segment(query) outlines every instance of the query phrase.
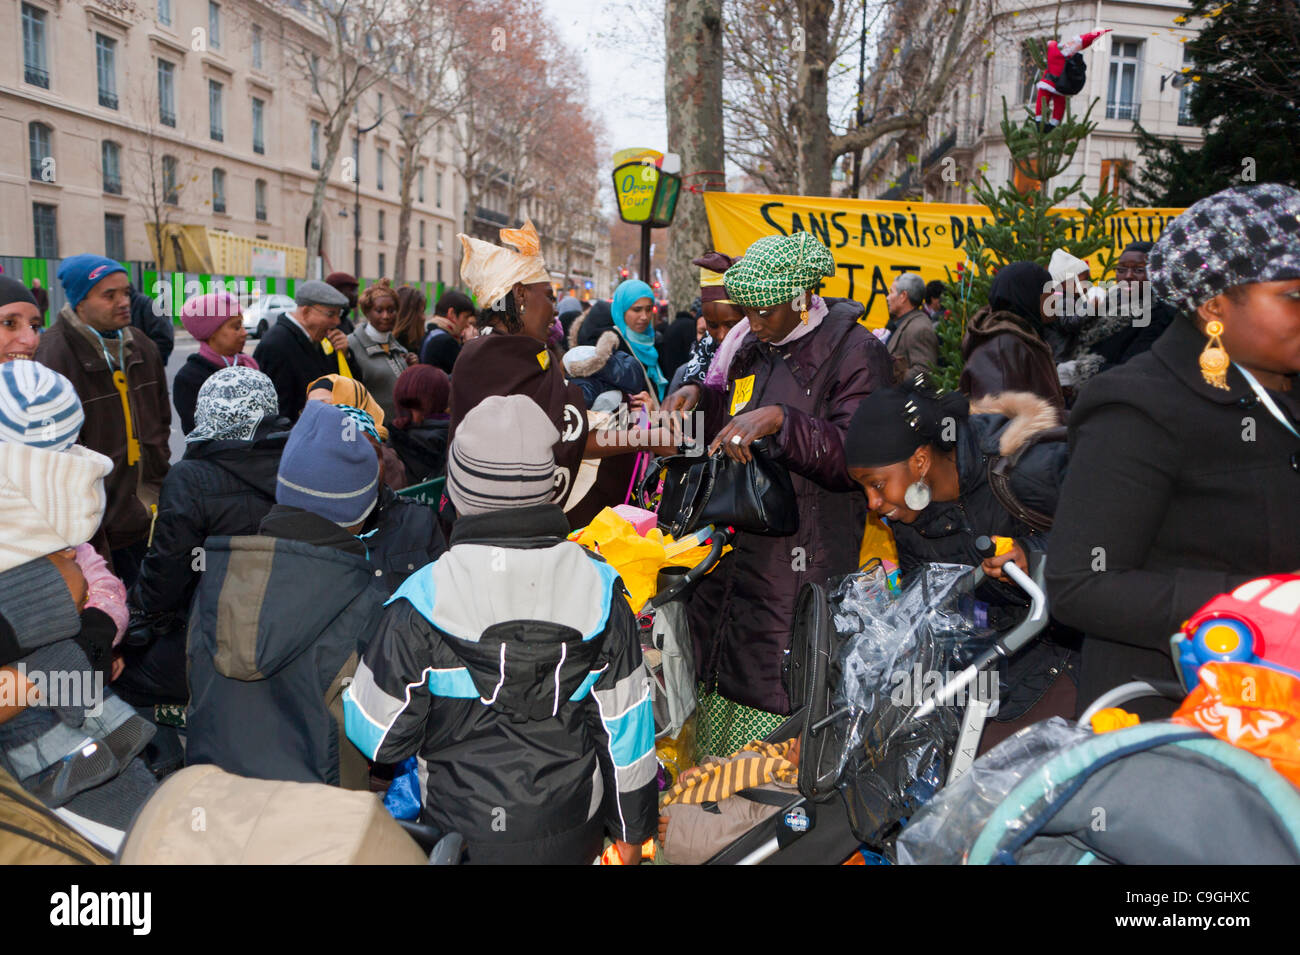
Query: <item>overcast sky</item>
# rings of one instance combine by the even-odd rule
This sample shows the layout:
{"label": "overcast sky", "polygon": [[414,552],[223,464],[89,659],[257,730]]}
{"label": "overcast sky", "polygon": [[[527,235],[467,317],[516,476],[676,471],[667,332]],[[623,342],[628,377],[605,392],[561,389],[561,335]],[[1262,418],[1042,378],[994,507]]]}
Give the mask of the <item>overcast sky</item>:
{"label": "overcast sky", "polygon": [[657,0],[635,4],[608,0],[545,0],[560,33],[581,62],[590,82],[590,100],[606,130],[606,154],[626,147],[647,147],[664,151],[667,139],[663,92],[664,88],[661,14],[662,6]]}

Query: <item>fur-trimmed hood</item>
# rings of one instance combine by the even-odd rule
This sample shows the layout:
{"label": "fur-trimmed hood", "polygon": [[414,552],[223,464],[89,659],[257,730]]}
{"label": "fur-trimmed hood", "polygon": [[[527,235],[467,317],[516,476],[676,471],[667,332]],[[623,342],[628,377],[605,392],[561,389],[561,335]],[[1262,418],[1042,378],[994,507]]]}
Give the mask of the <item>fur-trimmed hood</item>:
{"label": "fur-trimmed hood", "polygon": [[566,374],[571,378],[584,378],[594,376],[604,368],[611,356],[618,348],[620,340],[616,332],[611,330],[603,333],[594,347],[594,353],[589,350],[594,346],[577,346],[572,343],[576,341],[576,333],[582,319],[578,318],[570,332],[570,350],[565,354],[564,363]]}
{"label": "fur-trimmed hood", "polygon": [[997,433],[997,451],[1004,456],[1012,456],[1022,449],[1031,438],[1061,425],[1060,415],[1055,407],[1044,398],[1029,392],[1005,392],[1000,394],[986,396],[971,403],[971,413],[1001,415],[1009,420]]}

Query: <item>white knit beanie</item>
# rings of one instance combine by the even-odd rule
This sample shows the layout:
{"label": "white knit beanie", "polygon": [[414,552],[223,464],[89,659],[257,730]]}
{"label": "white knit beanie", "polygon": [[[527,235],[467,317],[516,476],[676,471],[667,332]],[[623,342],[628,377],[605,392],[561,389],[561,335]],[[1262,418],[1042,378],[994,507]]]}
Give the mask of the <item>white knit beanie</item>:
{"label": "white knit beanie", "polygon": [[555,488],[556,463],[553,448],[560,438],[560,434],[540,406],[524,394],[505,396],[489,396],[468,412],[458,426],[449,451],[446,491],[459,515],[480,514],[496,510],[526,507],[551,501]]}
{"label": "white knit beanie", "polygon": [[5,531],[0,537],[0,573],[49,554],[85,543],[100,525],[106,504],[104,480],[113,468],[110,458],[81,446],[74,446],[65,451],[52,451],[16,443],[0,442],[0,525]]}

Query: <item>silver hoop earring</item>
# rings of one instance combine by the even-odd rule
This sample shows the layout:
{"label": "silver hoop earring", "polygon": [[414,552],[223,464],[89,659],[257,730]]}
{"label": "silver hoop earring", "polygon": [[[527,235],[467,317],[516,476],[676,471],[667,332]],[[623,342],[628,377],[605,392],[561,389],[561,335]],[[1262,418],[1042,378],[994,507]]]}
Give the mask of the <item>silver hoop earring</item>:
{"label": "silver hoop earring", "polygon": [[904,502],[911,511],[920,511],[925,509],[931,501],[932,497],[930,487],[922,480],[918,480],[907,487],[904,496]]}

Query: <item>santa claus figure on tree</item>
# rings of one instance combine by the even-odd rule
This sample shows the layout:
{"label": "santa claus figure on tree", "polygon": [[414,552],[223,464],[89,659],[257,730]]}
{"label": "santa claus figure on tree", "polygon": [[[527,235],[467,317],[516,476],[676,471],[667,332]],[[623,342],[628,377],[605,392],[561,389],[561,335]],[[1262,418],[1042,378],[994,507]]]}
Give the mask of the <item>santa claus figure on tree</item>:
{"label": "santa claus figure on tree", "polygon": [[1047,48],[1047,67],[1037,86],[1035,114],[1040,125],[1044,122],[1044,113],[1050,113],[1045,120],[1049,129],[1059,125],[1064,115],[1066,99],[1082,90],[1086,80],[1086,66],[1082,51],[1111,29],[1104,29],[1078,35],[1061,44],[1054,40],[1049,41]]}

